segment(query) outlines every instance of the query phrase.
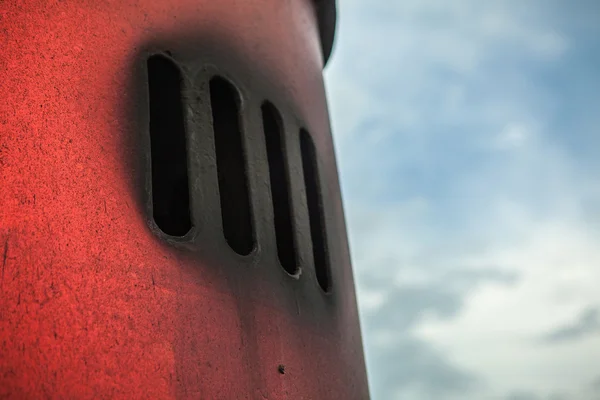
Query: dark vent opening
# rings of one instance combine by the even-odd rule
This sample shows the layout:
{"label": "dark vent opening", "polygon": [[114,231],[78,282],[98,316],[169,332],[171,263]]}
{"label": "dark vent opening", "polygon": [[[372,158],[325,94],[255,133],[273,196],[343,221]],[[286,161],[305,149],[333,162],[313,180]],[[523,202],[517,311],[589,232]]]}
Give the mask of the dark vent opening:
{"label": "dark vent opening", "polygon": [[273,202],[274,220],[278,258],[283,268],[292,275],[297,272],[296,253],[293,230],[292,213],[288,172],[286,165],[283,135],[282,121],[279,113],[272,103],[265,102],[261,109],[266,144],[270,178],[271,193]]}
{"label": "dark vent opening", "polygon": [[326,238],[324,212],[323,207],[321,190],[319,179],[317,156],[315,146],[309,133],[305,130],[301,128],[300,135],[300,140],[302,160],[309,216],[315,271],[318,282],[320,286],[325,292],[329,292],[331,287],[329,258]]}
{"label": "dark vent opening", "polygon": [[220,77],[213,77],[210,82],[210,93],[214,134],[223,231],[226,240],[231,248],[240,255],[247,255],[251,253],[254,247],[254,238],[247,175],[246,160],[240,122],[239,108],[240,100],[239,95],[235,87],[226,80]]}
{"label": "dark vent opening", "polygon": [[192,227],[190,215],[186,138],[182,98],[182,77],[179,69],[173,61],[162,55],[150,56],[147,62],[149,95],[149,127],[151,146],[153,217],[157,226],[165,233],[172,236],[184,236]]}

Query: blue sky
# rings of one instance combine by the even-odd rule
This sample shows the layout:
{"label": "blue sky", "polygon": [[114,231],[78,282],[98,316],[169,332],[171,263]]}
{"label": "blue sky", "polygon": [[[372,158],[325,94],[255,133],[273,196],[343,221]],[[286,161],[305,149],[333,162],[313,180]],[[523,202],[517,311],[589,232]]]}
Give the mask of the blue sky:
{"label": "blue sky", "polygon": [[325,74],[356,279],[371,392],[374,399],[600,400],[600,123],[600,1],[500,0],[489,2],[470,0],[340,0],[336,48]]}

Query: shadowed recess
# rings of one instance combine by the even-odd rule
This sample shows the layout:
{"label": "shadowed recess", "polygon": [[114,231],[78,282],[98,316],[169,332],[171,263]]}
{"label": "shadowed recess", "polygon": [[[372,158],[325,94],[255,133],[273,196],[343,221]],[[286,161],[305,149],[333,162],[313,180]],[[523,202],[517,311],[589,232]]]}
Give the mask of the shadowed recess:
{"label": "shadowed recess", "polygon": [[317,157],[315,146],[309,133],[305,129],[300,129],[300,142],[305,185],[308,209],[314,261],[315,272],[320,287],[326,292],[330,291],[331,287],[329,258],[326,238],[324,216],[321,189],[319,181]]}
{"label": "shadowed recess", "polygon": [[269,168],[271,192],[273,207],[277,249],[279,260],[282,266],[288,273],[293,274],[297,273],[296,252],[294,240],[292,213],[288,172],[286,165],[282,123],[281,116],[273,104],[267,101],[263,103],[261,108]]}
{"label": "shadowed recess", "polygon": [[247,255],[251,253],[255,244],[252,222],[246,163],[243,140],[240,124],[239,105],[240,101],[239,94],[235,87],[226,80],[220,77],[213,77],[210,82],[210,94],[217,165],[223,232],[226,240],[231,248],[240,255]]}
{"label": "shadowed recess", "polygon": [[148,74],[149,102],[149,126],[151,146],[152,189],[153,211],[153,217],[156,224],[164,233],[174,236],[184,236],[192,227],[190,212],[187,160],[186,138],[182,100],[182,77],[179,69],[172,60],[161,55],[150,56],[147,62]]}

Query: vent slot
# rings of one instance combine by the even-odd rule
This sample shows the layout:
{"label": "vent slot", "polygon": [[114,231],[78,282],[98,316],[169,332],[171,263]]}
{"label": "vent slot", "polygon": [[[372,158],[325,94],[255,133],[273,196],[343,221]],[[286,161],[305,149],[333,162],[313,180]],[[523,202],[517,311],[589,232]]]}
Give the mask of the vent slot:
{"label": "vent slot", "polygon": [[319,180],[318,166],[316,150],[310,134],[306,130],[300,129],[300,143],[304,176],[308,209],[313,252],[315,271],[318,282],[320,286],[325,292],[329,292],[331,288],[330,269],[327,244],[326,239],[325,222],[322,199],[322,195]]}
{"label": "vent slot", "polygon": [[266,101],[261,108],[269,168],[271,193],[273,204],[274,220],[278,257],[282,266],[288,273],[293,275],[297,272],[296,251],[294,239],[290,193],[289,177],[285,159],[282,118],[272,103]]}
{"label": "vent slot", "polygon": [[157,226],[166,234],[173,236],[184,236],[192,227],[190,215],[189,186],[188,180],[186,138],[182,98],[182,78],[180,70],[173,61],[162,55],[150,56],[147,62],[149,97],[149,127],[151,146],[153,217]]}
{"label": "vent slot", "polygon": [[221,77],[215,77],[210,80],[210,94],[216,155],[219,190],[224,237],[231,248],[240,255],[249,255],[255,247],[255,240],[253,231],[245,154],[240,122],[239,108],[240,100],[239,93],[233,85]]}

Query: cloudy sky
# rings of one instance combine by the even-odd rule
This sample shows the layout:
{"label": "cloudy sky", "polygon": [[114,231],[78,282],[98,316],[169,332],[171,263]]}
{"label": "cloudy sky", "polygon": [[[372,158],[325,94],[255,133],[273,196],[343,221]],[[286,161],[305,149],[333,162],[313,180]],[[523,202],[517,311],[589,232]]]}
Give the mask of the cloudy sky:
{"label": "cloudy sky", "polygon": [[415,400],[459,399],[472,400],[600,400],[600,2],[596,0],[340,0],[337,45],[325,73],[356,276],[371,393],[374,400],[402,399]]}

